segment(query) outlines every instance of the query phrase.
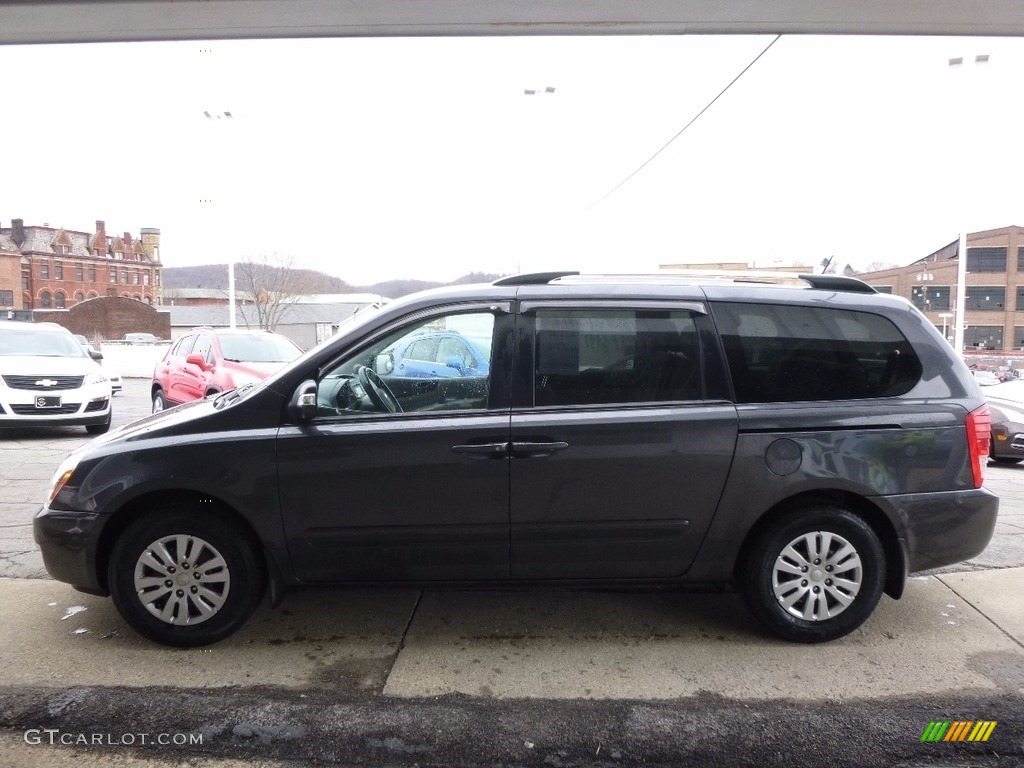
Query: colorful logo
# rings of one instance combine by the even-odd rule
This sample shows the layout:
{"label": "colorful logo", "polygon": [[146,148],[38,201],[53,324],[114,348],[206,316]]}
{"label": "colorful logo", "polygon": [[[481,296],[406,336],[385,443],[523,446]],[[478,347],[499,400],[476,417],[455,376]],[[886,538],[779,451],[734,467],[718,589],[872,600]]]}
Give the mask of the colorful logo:
{"label": "colorful logo", "polygon": [[933,721],[928,724],[920,738],[921,742],[936,742],[940,741],[957,742],[969,741],[984,742],[988,740],[997,725],[997,721],[978,720],[980,721]]}

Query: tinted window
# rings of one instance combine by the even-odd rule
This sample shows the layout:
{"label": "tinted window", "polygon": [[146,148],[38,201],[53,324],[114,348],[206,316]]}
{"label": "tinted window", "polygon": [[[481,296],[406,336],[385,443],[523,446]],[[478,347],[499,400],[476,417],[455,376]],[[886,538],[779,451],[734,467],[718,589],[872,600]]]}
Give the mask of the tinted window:
{"label": "tinted window", "polygon": [[726,303],[713,306],[713,314],[722,338],[738,403],[840,400],[900,395],[912,389],[921,376],[921,365],[910,344],[888,319],[872,313],[783,305],[733,304]]}
{"label": "tinted window", "polygon": [[536,312],[534,400],[536,406],[592,405],[596,404],[679,401],[701,399],[701,370],[698,338],[692,316],[688,312],[596,310],[541,310]]}

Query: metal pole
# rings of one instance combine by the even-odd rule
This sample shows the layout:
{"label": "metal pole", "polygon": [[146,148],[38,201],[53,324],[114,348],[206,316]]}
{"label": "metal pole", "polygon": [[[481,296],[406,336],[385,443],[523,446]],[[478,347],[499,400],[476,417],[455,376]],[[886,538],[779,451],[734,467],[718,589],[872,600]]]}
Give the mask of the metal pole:
{"label": "metal pole", "polygon": [[966,301],[966,275],[967,253],[967,232],[961,232],[958,247],[956,315],[954,319],[954,348],[958,355],[963,355],[964,348]]}

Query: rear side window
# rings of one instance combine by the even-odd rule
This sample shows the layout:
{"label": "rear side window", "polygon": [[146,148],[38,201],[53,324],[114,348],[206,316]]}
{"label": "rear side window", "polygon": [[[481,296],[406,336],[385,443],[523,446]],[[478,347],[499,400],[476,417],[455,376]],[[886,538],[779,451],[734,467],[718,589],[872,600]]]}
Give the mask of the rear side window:
{"label": "rear side window", "polygon": [[912,390],[921,377],[921,364],[910,344],[891,321],[879,315],[856,311],[787,305],[722,303],[713,305],[712,311],[722,339],[738,403],[785,402],[816,400],[845,400],[897,396]]}
{"label": "rear side window", "polygon": [[701,374],[698,336],[692,316],[686,311],[636,310],[540,310],[536,312],[534,400],[536,406],[555,406],[661,402],[701,399]]}

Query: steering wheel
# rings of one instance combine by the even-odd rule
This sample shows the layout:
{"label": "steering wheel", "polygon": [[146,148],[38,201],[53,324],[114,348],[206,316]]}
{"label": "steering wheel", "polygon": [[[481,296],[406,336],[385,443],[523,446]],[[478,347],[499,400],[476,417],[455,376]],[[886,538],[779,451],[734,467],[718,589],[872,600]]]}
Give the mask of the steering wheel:
{"label": "steering wheel", "polygon": [[360,366],[356,372],[359,381],[374,406],[383,411],[391,413],[402,412],[402,408],[397,399],[377,373],[367,366]]}

